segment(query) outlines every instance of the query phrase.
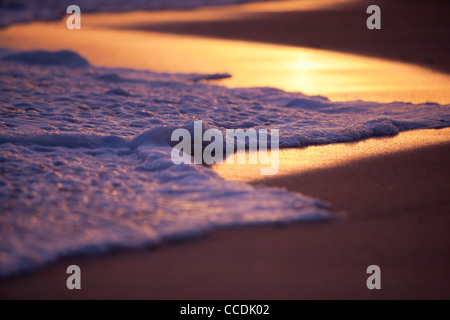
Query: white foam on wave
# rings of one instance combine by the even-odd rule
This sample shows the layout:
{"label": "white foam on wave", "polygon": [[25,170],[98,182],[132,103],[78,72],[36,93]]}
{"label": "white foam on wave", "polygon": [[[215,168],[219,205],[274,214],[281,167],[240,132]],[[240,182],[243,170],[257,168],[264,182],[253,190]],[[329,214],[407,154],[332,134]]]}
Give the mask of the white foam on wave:
{"label": "white foam on wave", "polygon": [[[447,127],[450,123],[449,105],[396,103],[384,104],[372,102],[332,102],[323,97],[311,97],[270,88],[233,89],[212,85],[198,79],[215,79],[206,75],[174,75],[122,69],[100,68],[87,65],[73,68],[46,62],[44,52],[22,54],[0,49],[0,208],[0,278],[31,270],[68,255],[100,253],[115,248],[124,248],[158,244],[169,240],[196,236],[215,229],[236,226],[329,219],[331,215],[326,205],[318,200],[280,190],[222,180],[218,175],[206,167],[198,165],[174,165],[171,161],[171,147],[170,136],[173,130],[180,127],[191,129],[195,120],[202,120],[206,128],[215,127],[222,131],[231,128],[279,129],[281,147],[296,147],[314,144],[353,141],[374,136],[391,135],[403,130]],[[77,54],[60,52],[63,60],[81,61]],[[3,59],[12,54],[21,59]]]}

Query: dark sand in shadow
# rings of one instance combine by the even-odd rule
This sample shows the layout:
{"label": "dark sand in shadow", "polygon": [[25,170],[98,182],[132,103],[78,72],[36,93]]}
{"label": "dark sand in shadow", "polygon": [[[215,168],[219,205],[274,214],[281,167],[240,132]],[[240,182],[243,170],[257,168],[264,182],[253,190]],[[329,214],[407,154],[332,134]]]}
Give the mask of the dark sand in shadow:
{"label": "dark sand in shadow", "polygon": [[[450,236],[448,232],[450,224],[450,184],[450,143],[446,143],[352,162],[337,168],[313,171],[281,178],[268,179],[258,182],[270,186],[279,186],[331,201],[335,209],[348,212],[346,219],[328,223],[294,224],[283,226],[246,228],[215,232],[200,240],[166,245],[156,250],[141,250],[111,254],[100,257],[65,260],[33,274],[6,281],[0,285],[0,298],[20,298],[45,299],[49,298],[196,299],[387,299],[396,298],[407,299],[450,298]],[[82,272],[82,291],[66,290],[66,267],[72,264],[80,265]],[[373,263],[381,267],[381,290],[367,290],[366,285],[366,268]]]}
{"label": "dark sand in shadow", "polygon": [[[209,37],[233,39],[318,48],[384,58],[422,65],[429,68],[450,73],[450,19],[450,6],[446,0],[423,1],[419,0],[379,0],[373,1],[361,0],[353,3],[346,4],[330,9],[307,11],[260,13],[251,13],[228,20],[210,21],[154,22],[130,26],[130,28],[172,33],[199,35]],[[369,16],[366,12],[367,6],[377,4],[381,9],[382,30],[367,30],[366,21]]]}

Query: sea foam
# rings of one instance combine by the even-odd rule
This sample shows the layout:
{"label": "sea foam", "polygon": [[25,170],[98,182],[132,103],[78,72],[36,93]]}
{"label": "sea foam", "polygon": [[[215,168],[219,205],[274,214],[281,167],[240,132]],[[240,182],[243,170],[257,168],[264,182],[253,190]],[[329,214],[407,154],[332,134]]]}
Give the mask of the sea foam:
{"label": "sea foam", "polygon": [[333,217],[327,204],[319,200],[273,188],[260,187],[224,180],[207,167],[200,165],[174,165],[171,160],[172,143],[169,138],[174,129],[183,127],[190,131],[195,120],[202,120],[205,129],[216,128],[223,132],[229,128],[280,129],[280,147],[293,147],[359,140],[375,136],[393,135],[403,130],[447,127],[450,123],[450,106],[428,103],[419,105],[397,102],[387,104],[361,101],[333,102],[321,96],[312,97],[271,88],[232,89],[214,85],[204,79],[214,79],[215,75],[188,75],[162,74],[143,71],[94,67],[86,63],[74,68],[85,59],[72,52],[59,53],[59,57],[69,65],[48,63],[42,58],[54,54],[42,52],[15,52],[0,49],[0,209],[0,278],[26,271],[30,271],[66,256],[101,253],[116,248],[132,248],[158,244],[175,239],[184,239],[220,228],[301,221],[327,220]]}

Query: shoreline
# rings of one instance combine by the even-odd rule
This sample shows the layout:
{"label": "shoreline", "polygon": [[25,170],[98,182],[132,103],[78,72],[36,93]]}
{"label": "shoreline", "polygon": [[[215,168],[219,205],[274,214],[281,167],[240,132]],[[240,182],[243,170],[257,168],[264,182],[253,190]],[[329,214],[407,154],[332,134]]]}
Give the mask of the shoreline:
{"label": "shoreline", "polygon": [[[278,160],[274,166],[278,166],[278,171],[275,175],[261,176],[261,168],[268,167],[259,161],[255,164],[249,164],[249,154],[247,151],[245,156],[246,164],[237,164],[237,155],[233,154],[235,165],[213,165],[213,170],[226,180],[230,180],[255,184],[260,183],[266,185],[267,181],[278,180],[282,180],[284,176],[295,175],[299,175],[303,173],[316,172],[323,169],[331,170],[344,166],[348,166],[355,162],[376,157],[382,157],[387,155],[426,147],[446,143],[450,141],[450,127],[438,129],[421,129],[402,131],[394,136],[377,136],[357,141],[334,143],[319,145],[310,145],[305,147],[280,149],[278,153]],[[300,189],[295,191],[303,192]]]}
{"label": "shoreline", "polygon": [[[271,87],[291,92],[325,96],[334,102],[362,100],[366,101],[389,102],[399,101],[415,103],[434,102],[446,105],[450,100],[448,89],[450,78],[449,74],[434,71],[422,60],[410,61],[402,56],[405,49],[414,56],[440,55],[435,64],[445,69],[447,56],[444,42],[431,36],[426,38],[441,47],[432,52],[433,46],[415,47],[424,37],[411,40],[408,34],[386,35],[387,30],[397,30],[395,25],[376,31],[365,29],[365,21],[354,21],[359,17],[365,18],[355,4],[344,5],[344,9],[335,8],[309,11],[275,12],[262,10],[257,3],[247,10],[237,6],[230,6],[222,13],[221,8],[170,12],[132,12],[121,14],[94,13],[83,16],[83,29],[78,31],[67,30],[64,19],[56,22],[19,24],[0,31],[0,47],[24,50],[69,50],[74,51],[96,66],[127,68],[166,73],[183,73],[206,74],[229,73],[231,77],[221,80],[214,80],[214,84],[231,88],[250,87]],[[325,50],[336,41],[344,46],[347,53]],[[326,44],[318,46],[301,43],[304,37],[311,37]],[[186,35],[192,31],[190,25],[199,26],[201,32],[212,33],[202,36]],[[346,15],[350,17],[354,27],[332,25],[339,19],[347,21]],[[375,58],[377,52],[388,50],[391,60]],[[362,55],[354,54],[367,45],[376,47]],[[420,32],[434,33],[436,25],[432,24]],[[239,40],[229,40],[223,30],[229,32]],[[329,24],[319,28],[314,27],[323,19]],[[158,32],[151,32],[151,28],[163,28]],[[298,20],[304,15],[316,17]],[[391,7],[387,5],[382,9],[389,12]],[[275,44],[275,39],[288,45]],[[309,21],[310,25],[298,25]],[[299,34],[291,30],[303,30]],[[172,25],[181,30],[172,30]],[[328,20],[328,16],[338,17]]]}
{"label": "shoreline", "polygon": [[[299,223],[280,226],[256,227],[215,231],[202,238],[163,245],[158,248],[116,252],[94,257],[66,259],[31,274],[13,278],[0,283],[0,297],[4,299],[402,299],[450,299],[450,258],[447,253],[450,242],[448,231],[450,222],[448,193],[450,193],[448,164],[450,159],[450,142],[363,159],[339,167],[316,170],[255,182],[269,186],[279,186],[332,202],[334,210],[347,212],[347,218],[325,223]],[[82,271],[82,291],[69,291],[65,286],[67,265],[78,264]],[[382,276],[382,290],[368,290],[365,285],[367,265],[380,265]]]}
{"label": "shoreline", "polygon": [[[450,236],[448,232],[450,225],[450,170],[450,141],[390,153],[381,153],[344,163],[252,182],[259,185],[284,188],[292,192],[298,192],[330,202],[334,211],[347,213],[346,218],[323,223],[295,223],[286,225],[240,228],[214,231],[201,238],[166,244],[153,248],[117,251],[93,257],[75,257],[62,260],[31,273],[0,281],[0,299],[450,299]],[[438,1],[445,9],[424,7],[420,10],[414,9],[419,1],[396,1],[379,1],[383,12],[382,33],[372,33],[354,26],[365,25],[365,10],[361,15],[362,1],[356,6],[350,5],[338,15],[335,10],[303,12],[283,12],[258,14],[249,20],[193,21],[136,26],[132,28],[172,33],[184,33],[261,42],[297,45],[378,56],[421,65],[450,74],[449,44],[442,40],[448,37],[447,25],[438,18],[432,19],[435,11],[439,17],[448,15],[448,6]],[[82,272],[82,291],[71,291],[66,288],[66,267],[73,264],[80,265]],[[381,266],[382,290],[366,289],[366,268],[373,264]],[[404,5],[405,15],[395,21]],[[418,13],[425,18],[416,22]],[[317,21],[325,21],[316,30]],[[291,30],[308,30],[300,34]]]}

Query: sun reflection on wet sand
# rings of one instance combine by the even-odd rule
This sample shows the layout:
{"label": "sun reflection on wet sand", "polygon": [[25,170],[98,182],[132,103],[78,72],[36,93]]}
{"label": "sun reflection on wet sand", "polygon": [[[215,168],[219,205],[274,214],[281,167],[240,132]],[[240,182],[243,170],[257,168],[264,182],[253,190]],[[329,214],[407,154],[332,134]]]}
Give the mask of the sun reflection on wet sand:
{"label": "sun reflection on wet sand", "polygon": [[[115,67],[124,67],[174,73],[208,73],[227,72],[232,74],[232,78],[215,82],[215,83],[232,87],[270,86],[289,91],[298,91],[311,95],[324,95],[335,101],[360,100],[369,100],[382,102],[399,101],[418,103],[431,101],[441,103],[450,103],[450,76],[414,65],[373,58],[322,50],[240,41],[215,39],[140,31],[120,30],[124,22],[145,19],[146,15],[164,17],[168,12],[134,13],[122,14],[91,14],[83,16],[82,30],[71,31],[66,28],[65,21],[43,23],[39,22],[11,26],[0,31],[0,46],[9,48],[57,50],[66,49],[76,51],[95,65]],[[182,14],[188,15],[190,10]]]}
{"label": "sun reflection on wet sand", "polygon": [[127,28],[132,25],[148,24],[165,22],[208,21],[231,20],[249,16],[249,14],[255,14],[294,11],[308,11],[322,9],[328,9],[355,2],[359,0],[285,0],[283,1],[274,1],[247,3],[236,5],[230,5],[206,7],[202,7],[192,10],[183,10],[147,11],[143,11],[119,13],[103,13],[87,14],[83,15],[83,23],[90,26],[103,27]]}
{"label": "sun reflection on wet sand", "polygon": [[291,148],[287,149],[281,149],[279,152],[279,171],[276,175],[266,176],[261,176],[261,167],[266,167],[269,165],[255,164],[248,164],[249,154],[246,152],[246,164],[229,164],[214,165],[213,170],[225,179],[244,182],[249,182],[259,180],[265,178],[270,178],[317,169],[328,167],[336,167],[359,159],[384,155],[426,146],[450,142],[450,128],[435,130],[418,130],[403,132],[394,137],[384,138],[375,138],[353,143],[343,143],[320,146],[311,146],[300,149]]}
{"label": "sun reflection on wet sand", "polygon": [[[370,100],[381,102],[400,101],[418,103],[430,101],[446,104],[450,103],[450,76],[415,65],[331,51],[231,40],[226,40],[132,30],[126,30],[130,25],[144,21],[179,21],[201,19],[228,19],[239,14],[280,10],[312,10],[319,6],[331,5],[329,0],[317,1],[288,1],[279,3],[269,2],[235,6],[206,8],[188,11],[140,12],[118,14],[110,13],[84,14],[82,31],[67,31],[64,20],[53,22],[39,22],[15,25],[0,31],[0,46],[23,49],[72,50],[87,58],[94,65],[143,69],[159,72],[182,73],[231,73],[233,78],[215,81],[215,83],[232,87],[270,86],[289,91],[298,91],[311,95],[323,95],[335,101]],[[422,130],[402,133],[395,138],[371,139],[362,142],[309,147],[302,149],[280,149],[280,175],[328,166],[334,166],[363,157],[398,151],[430,144],[450,141],[450,129],[436,130]],[[214,171],[228,179],[243,181],[261,179],[259,165],[214,165]]]}

